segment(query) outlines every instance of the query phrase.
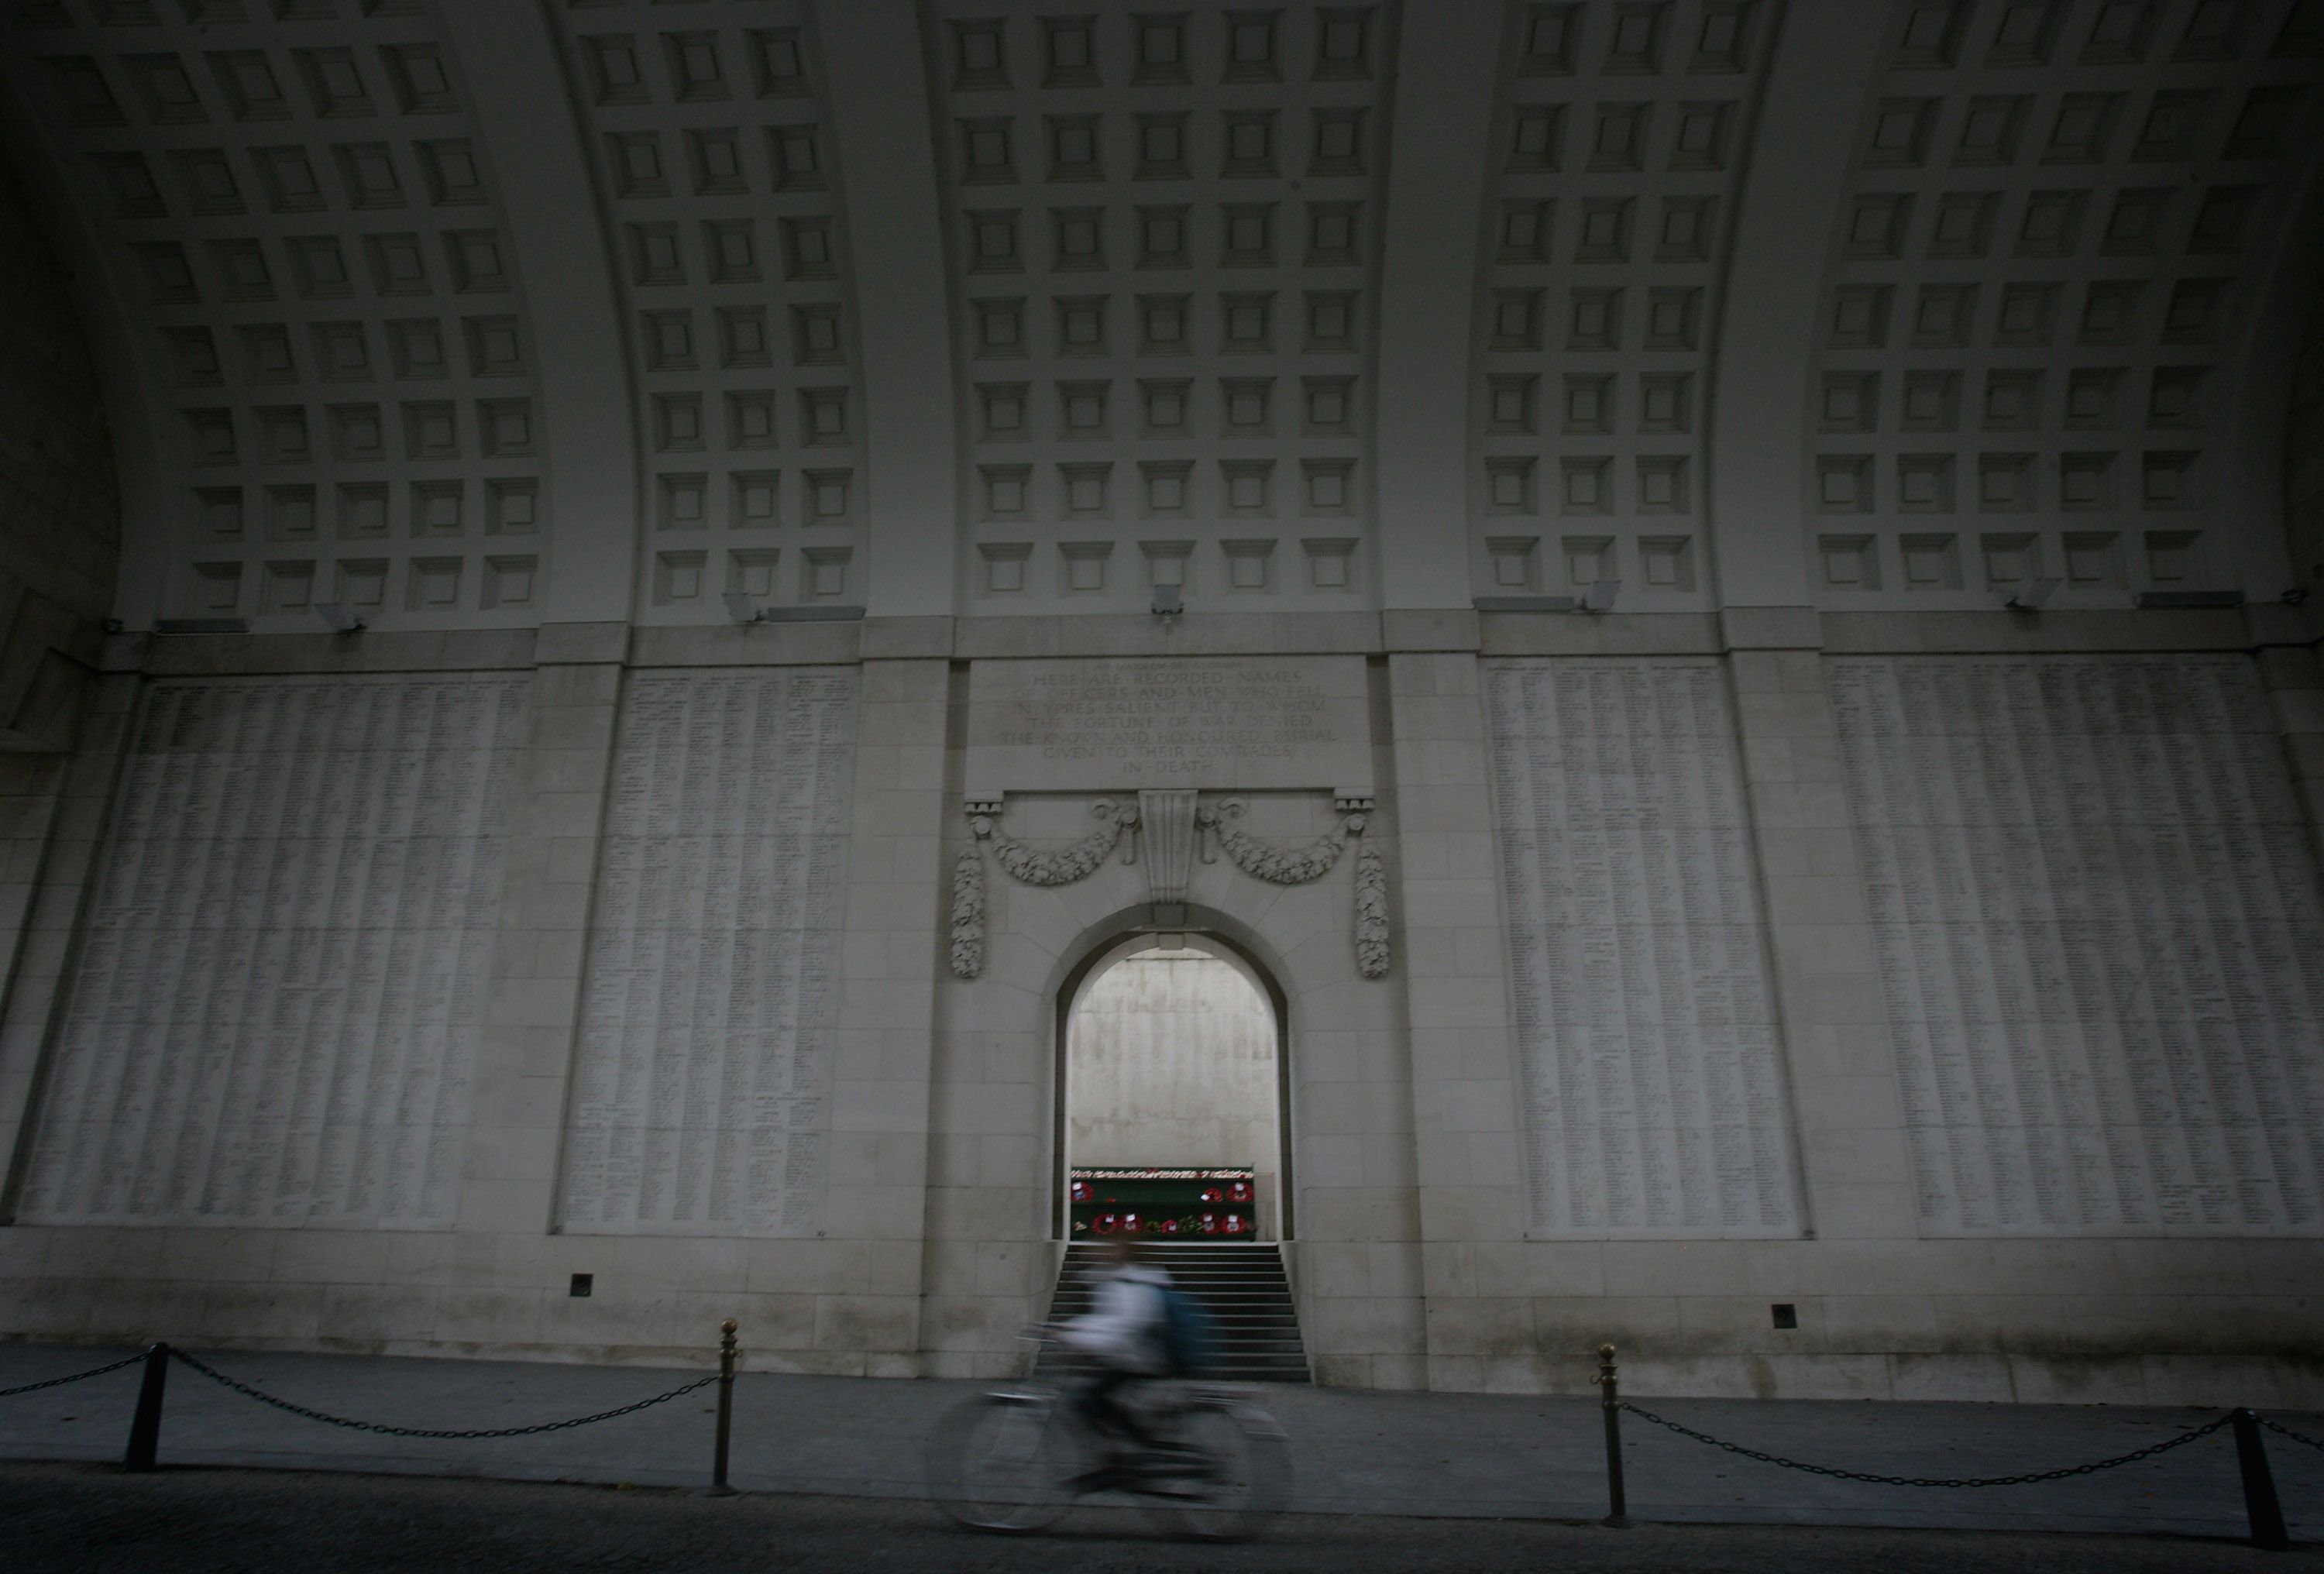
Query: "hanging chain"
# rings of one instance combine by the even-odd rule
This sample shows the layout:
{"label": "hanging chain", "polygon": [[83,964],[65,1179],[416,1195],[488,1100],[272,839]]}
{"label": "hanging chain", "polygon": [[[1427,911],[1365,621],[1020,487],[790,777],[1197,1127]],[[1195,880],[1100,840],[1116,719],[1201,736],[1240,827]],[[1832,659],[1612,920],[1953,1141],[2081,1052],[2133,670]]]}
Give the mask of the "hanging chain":
{"label": "hanging chain", "polygon": [[312,1421],[356,1431],[389,1436],[441,1440],[478,1440],[534,1435],[568,1429],[631,1414],[696,1391],[720,1380],[716,1372],[673,1390],[612,1410],[562,1421],[497,1429],[456,1430],[404,1427],[344,1418],[290,1403],[228,1376],[184,1351],[172,1348],[171,1355],[196,1371],[251,1399]]}
{"label": "hanging chain", "polygon": [[2266,1416],[2255,1413],[2254,1418],[2263,1426],[2283,1436],[2310,1447],[2324,1450],[2324,1441],[2306,1435],[2282,1424]]}
{"label": "hanging chain", "polygon": [[1701,1432],[1623,1401],[1619,1408],[1690,1439],[1757,1461],[1821,1476],[1869,1484],[1928,1487],[1963,1488],[2026,1485],[2078,1477],[2126,1465],[2169,1451],[2216,1432],[2229,1424],[2230,1417],[2223,1416],[2177,1437],[2115,1458],[2062,1468],[2003,1477],[1956,1478],[1884,1476],[1806,1463],[1755,1450]]}
{"label": "hanging chain", "polygon": [[146,1359],[146,1353],[142,1351],[117,1361],[82,1372],[5,1389],[0,1389],[0,1398],[5,1398],[74,1383],[118,1370]]}

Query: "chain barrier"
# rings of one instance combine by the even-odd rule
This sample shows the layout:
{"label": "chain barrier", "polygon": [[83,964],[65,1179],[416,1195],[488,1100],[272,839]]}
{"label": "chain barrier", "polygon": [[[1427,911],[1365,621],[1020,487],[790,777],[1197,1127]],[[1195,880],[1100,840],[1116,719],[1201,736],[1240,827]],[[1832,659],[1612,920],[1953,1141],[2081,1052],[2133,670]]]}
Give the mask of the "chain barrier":
{"label": "chain barrier", "polygon": [[146,1359],[143,1351],[109,1364],[78,1373],[5,1389],[0,1389],[0,1398],[6,1398],[71,1384],[124,1368]]}
{"label": "chain barrier", "polygon": [[2123,1466],[2177,1449],[2229,1426],[2231,1418],[2226,1415],[2179,1436],[2115,1458],[2062,1468],[2004,1477],[1952,1478],[1885,1476],[1802,1462],[1750,1449],[1698,1431],[1622,1400],[1618,1408],[1687,1438],[1757,1461],[1820,1476],[1868,1484],[1926,1487],[1969,1488],[2028,1485],[2077,1477]]}
{"label": "chain barrier", "polygon": [[460,1441],[495,1439],[547,1433],[586,1425],[636,1413],[697,1391],[721,1380],[715,1372],[673,1390],[612,1410],[562,1421],[497,1429],[455,1430],[405,1427],[348,1419],[302,1406],[272,1395],[224,1374],[186,1352],[173,1348],[169,1352],[175,1359],[236,1393],[268,1405],[309,1420],[355,1431],[395,1437]]}
{"label": "chain barrier", "polygon": [[2262,1426],[2279,1434],[2314,1449],[2324,1450],[2324,1441],[2306,1435],[2282,1424],[2265,1416],[2255,1413],[2254,1418]]}

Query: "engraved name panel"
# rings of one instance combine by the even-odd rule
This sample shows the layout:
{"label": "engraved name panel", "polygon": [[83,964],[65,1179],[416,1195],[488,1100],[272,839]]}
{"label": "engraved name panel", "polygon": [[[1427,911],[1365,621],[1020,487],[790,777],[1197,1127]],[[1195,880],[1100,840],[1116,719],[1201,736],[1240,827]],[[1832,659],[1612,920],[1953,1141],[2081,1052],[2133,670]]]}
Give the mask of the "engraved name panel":
{"label": "engraved name panel", "polygon": [[1924,1231],[1942,1235],[2324,1234],[2324,895],[2284,759],[2251,662],[2241,657],[1938,657],[1833,659],[1828,666]]}
{"label": "engraved name panel", "polygon": [[588,940],[580,1043],[563,1161],[560,1226],[570,1233],[813,1234],[823,1205],[840,938],[852,808],[858,679],[852,669],[794,668],[774,671],[641,676],[632,678],[623,701]]}
{"label": "engraved name panel", "polygon": [[1360,657],[980,660],[971,673],[966,784],[973,789],[1085,791],[1150,787],[1283,789],[1368,786],[1371,779],[1366,676]]}
{"label": "engraved name panel", "polygon": [[1486,676],[1491,788],[1506,913],[1532,1232],[1547,1237],[1787,1237],[1800,1229],[1767,956],[1756,887],[1737,744],[1722,672],[1706,662],[1555,659],[1497,665]]}
{"label": "engraved name panel", "polygon": [[23,1218],[36,1220],[441,1227],[455,1217],[468,1114],[470,1076],[495,939],[512,769],[526,734],[528,680],[335,678],[157,684],[137,722],[70,980],[24,1192]]}

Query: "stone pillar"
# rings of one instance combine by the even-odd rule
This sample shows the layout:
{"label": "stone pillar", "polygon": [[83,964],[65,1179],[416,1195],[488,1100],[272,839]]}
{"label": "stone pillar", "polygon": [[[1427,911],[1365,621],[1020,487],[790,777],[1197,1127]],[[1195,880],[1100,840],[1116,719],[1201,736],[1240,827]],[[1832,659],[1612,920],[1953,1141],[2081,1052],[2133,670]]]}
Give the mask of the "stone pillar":
{"label": "stone pillar", "polygon": [[2294,608],[2275,605],[2247,608],[2258,640],[2257,659],[2261,679],[2283,742],[2293,783],[2320,858],[2324,856],[2324,656],[2320,656],[2313,618]]}
{"label": "stone pillar", "polygon": [[[920,1322],[935,990],[949,881],[940,871],[948,662],[925,651],[945,644],[938,631],[907,622],[887,644],[897,658],[866,659],[862,672],[834,1082],[825,1229],[831,1239],[850,1243],[848,1253],[818,1265],[816,1284],[786,1283],[798,1242],[763,1242],[752,1265],[752,1289],[815,1290],[813,1343],[818,1355],[861,1354],[857,1369],[870,1376],[918,1376],[923,1339]],[[867,624],[867,648],[881,649],[877,630]]]}
{"label": "stone pillar", "polygon": [[583,978],[586,934],[629,633],[623,623],[545,625],[539,635],[529,739],[508,808],[509,842],[490,999],[475,1062],[470,1133],[458,1219],[459,1230],[540,1237],[552,1224],[559,1146]]}
{"label": "stone pillar", "polygon": [[[1524,1297],[1484,1294],[1478,1277],[1477,1245],[1523,1237],[1517,1076],[1511,1037],[1499,888],[1495,870],[1480,662],[1473,649],[1390,655],[1388,663],[1400,965],[1409,1036],[1409,1096],[1416,1174],[1428,1387],[1472,1390],[1493,1385],[1500,1361],[1526,1358],[1533,1348],[1531,1306]],[[1396,1262],[1375,1247],[1376,1274]]]}
{"label": "stone pillar", "polygon": [[[1790,648],[1738,648],[1729,656],[1755,848],[1761,873],[1806,1223],[1822,1240],[1909,1238],[1917,1234],[1913,1181],[1869,919],[1855,846],[1842,760],[1820,649],[1810,647],[1815,614],[1798,608]],[[1765,618],[1763,638],[1784,632]]]}
{"label": "stone pillar", "polygon": [[[102,677],[71,755],[8,755],[0,762],[0,935],[7,967],[5,999],[0,999],[0,1192],[14,1181],[31,1142],[36,1075],[47,1034],[60,1002],[74,937],[95,874],[108,806],[134,718],[142,682],[134,673],[115,672]],[[12,1210],[14,1195],[0,1195]]]}

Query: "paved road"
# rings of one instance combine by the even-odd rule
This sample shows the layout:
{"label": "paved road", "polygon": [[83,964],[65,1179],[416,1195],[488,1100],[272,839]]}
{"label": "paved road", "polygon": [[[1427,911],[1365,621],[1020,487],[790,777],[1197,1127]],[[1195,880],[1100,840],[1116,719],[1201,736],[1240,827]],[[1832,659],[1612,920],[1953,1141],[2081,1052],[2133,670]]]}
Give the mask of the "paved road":
{"label": "paved road", "polygon": [[2324,1569],[2324,1549],[2267,1555],[2226,1542],[2168,1537],[1662,1524],[1623,1531],[1547,1522],[1292,1515],[1255,1545],[1212,1549],[1157,1539],[1133,1513],[1081,1510],[1051,1535],[1013,1541],[956,1532],[927,1505],[900,1500],[755,1495],[715,1501],[681,1490],[189,1468],[138,1477],[88,1465],[0,1463],[0,1526],[12,1574],[205,1574],[223,1570],[379,1571],[648,1571],[705,1574],[830,1569],[1058,1570],[1079,1574],[1175,1574],[1202,1570],[1461,1571],[1619,1570],[1639,1574],[1800,1574],[1876,1569],[1882,1574],[2071,1574],[2075,1571],[2285,1574]]}
{"label": "paved road", "polygon": [[[1582,1519],[1604,1512],[1600,1415],[1594,1399],[1281,1388],[1266,1396],[1293,1438],[1297,1510],[1414,1517]],[[2244,1529],[2233,1447],[2222,1433],[2121,1468],[2039,1486],[1953,1491],[1865,1486],[1755,1464],[1631,1420],[1624,1431],[1632,1513],[1646,1520],[2020,1532],[2086,1531],[2231,1537]],[[687,1487],[703,1483],[710,1459],[711,1400],[704,1392],[595,1426],[491,1441],[431,1441],[338,1430],[271,1410],[179,1367],[171,1376],[161,1456],[171,1464]],[[1653,1399],[1652,1407],[1708,1431],[1796,1459],[1899,1475],[1983,1476],[2054,1468],[2128,1452],[2183,1435],[2216,1412],[2143,1407]],[[506,1427],[623,1406],[702,1374],[621,1367],[235,1351],[206,1353],[211,1362],[271,1394],[346,1415],[424,1427]],[[922,1493],[919,1439],[976,1385],[751,1374],[737,1382],[733,1479],[746,1490],[916,1500]],[[0,1402],[0,1459],[94,1461],[119,1458],[138,1381],[134,1368]],[[2324,1452],[2272,1437],[2269,1451],[2294,1536],[2324,1541]],[[87,1369],[104,1354],[88,1348],[0,1344],[0,1388]],[[2324,1419],[2286,1414],[2284,1421],[2324,1438]]]}

